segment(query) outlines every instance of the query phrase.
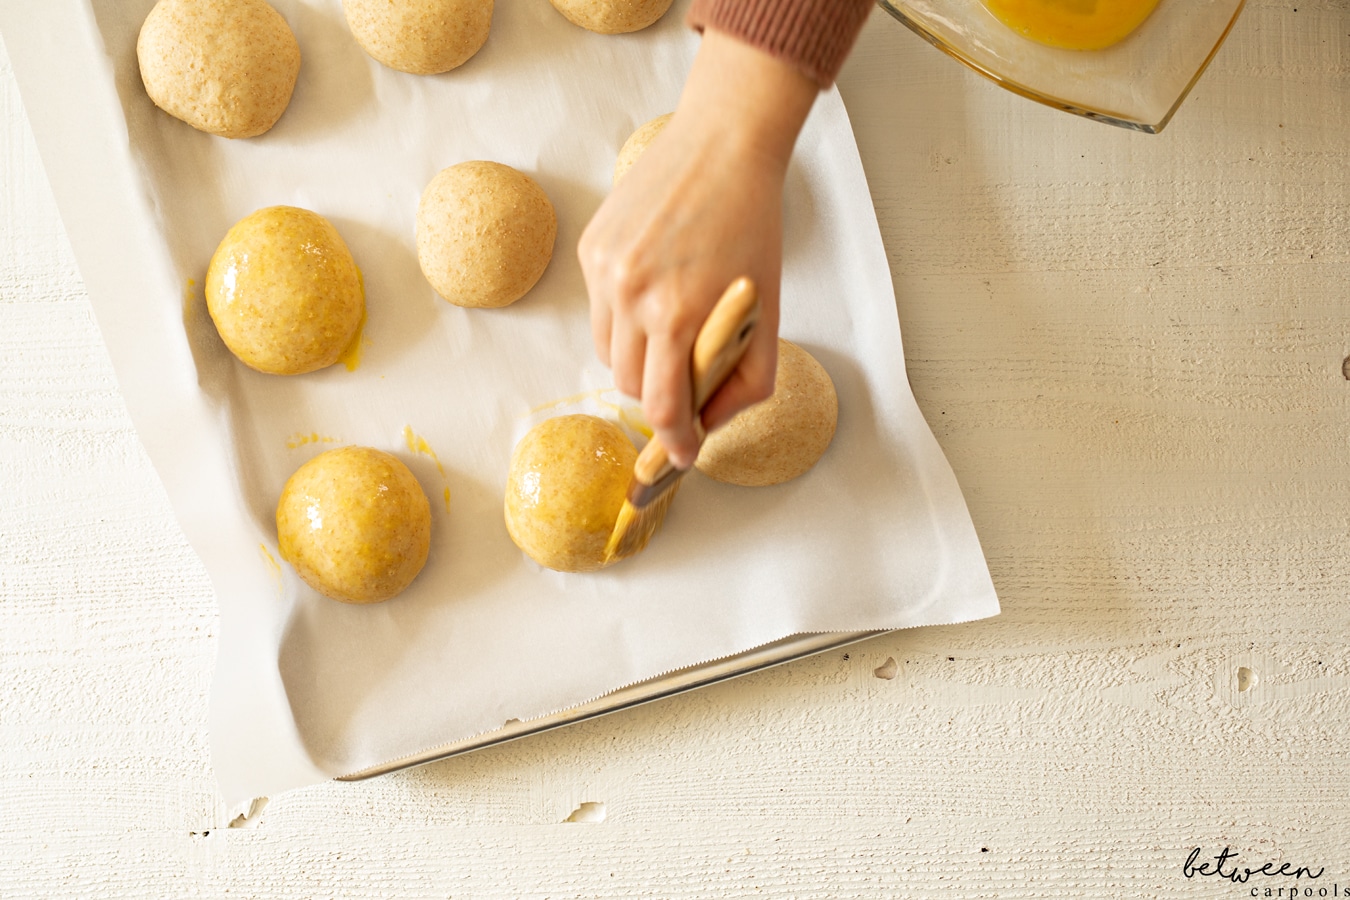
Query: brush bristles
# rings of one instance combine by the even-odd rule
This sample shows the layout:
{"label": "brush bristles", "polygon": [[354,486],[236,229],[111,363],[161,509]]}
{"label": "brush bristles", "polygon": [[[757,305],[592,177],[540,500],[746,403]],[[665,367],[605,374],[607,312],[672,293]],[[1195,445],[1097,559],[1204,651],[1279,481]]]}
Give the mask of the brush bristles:
{"label": "brush bristles", "polygon": [[643,507],[636,507],[629,499],[625,499],[605,550],[607,564],[616,562],[641,552],[663,523],[678,485],[678,479]]}

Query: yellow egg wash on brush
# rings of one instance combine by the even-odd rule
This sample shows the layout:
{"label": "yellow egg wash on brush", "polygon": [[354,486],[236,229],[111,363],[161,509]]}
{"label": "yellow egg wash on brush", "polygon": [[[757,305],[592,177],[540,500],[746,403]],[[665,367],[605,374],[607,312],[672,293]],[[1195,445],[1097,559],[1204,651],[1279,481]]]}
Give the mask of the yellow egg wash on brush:
{"label": "yellow egg wash on brush", "polygon": [[1076,50],[1097,50],[1109,47],[1124,39],[1145,21],[1158,4],[1160,0],[981,0],[984,6],[1003,23],[1026,38],[1053,47]]}

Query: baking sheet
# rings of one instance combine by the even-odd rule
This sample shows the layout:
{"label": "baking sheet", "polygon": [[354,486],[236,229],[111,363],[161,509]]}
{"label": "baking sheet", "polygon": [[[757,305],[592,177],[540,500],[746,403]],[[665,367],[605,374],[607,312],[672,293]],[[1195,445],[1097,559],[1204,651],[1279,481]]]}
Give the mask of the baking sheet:
{"label": "baking sheet", "polygon": [[639,706],[685,692],[758,672],[817,654],[839,649],[890,632],[886,631],[834,632],[796,634],[728,657],[700,663],[613,691],[591,701],[527,721],[510,720],[496,730],[447,743],[338,777],[342,781],[359,781],[449,758]]}
{"label": "baking sheet", "polygon": [[[542,0],[498,2],[488,45],[460,70],[430,78],[389,71],[366,57],[347,32],[338,0],[275,0],[300,41],[304,62],[291,107],[270,133],[244,142],[205,136],[153,108],[138,80],[134,37],[153,0],[57,0],[40,8],[3,4],[0,23],[50,179],[133,419],[187,536],[212,576],[222,615],[212,702],[212,762],[230,803],[337,776],[584,703],[626,685],[806,632],[858,631],[966,621],[996,613],[998,604],[957,483],[911,397],[887,263],[844,108],[836,92],[823,93],[800,139],[786,188],[782,335],[802,344],[826,366],[840,395],[840,426],[830,452],[810,474],[778,488],[740,489],[690,476],[660,536],[643,556],[595,575],[565,575],[537,568],[508,540],[500,510],[513,443],[541,416],[587,409],[631,425],[632,405],[616,394],[592,350],[575,241],[606,192],[617,149],[636,126],[673,108],[696,45],[679,4],[656,26],[631,36],[598,36],[572,26]],[[232,223],[258,207],[282,203],[311,208],[334,221],[364,272],[369,310],[360,363],[293,378],[266,377],[235,362],[213,332],[199,288],[212,250]],[[393,451],[413,469],[433,502],[433,549],[426,570],[403,596],[375,607],[345,606],[315,595],[278,561],[272,511],[286,476],[317,452],[351,442]],[[421,188],[442,167],[474,157],[502,161],[536,177],[559,211],[559,233],[552,264],[531,294],[506,310],[460,310],[437,298],[416,267],[412,225]]]}

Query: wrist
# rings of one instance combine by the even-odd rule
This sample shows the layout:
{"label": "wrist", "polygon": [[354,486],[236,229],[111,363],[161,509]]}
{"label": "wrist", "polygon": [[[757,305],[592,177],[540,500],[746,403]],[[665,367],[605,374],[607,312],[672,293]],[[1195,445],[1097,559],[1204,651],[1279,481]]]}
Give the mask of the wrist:
{"label": "wrist", "polygon": [[820,87],[796,67],[715,28],[707,28],[676,111],[676,118],[684,118],[691,127],[705,130],[709,137],[759,156],[785,169],[796,140]]}

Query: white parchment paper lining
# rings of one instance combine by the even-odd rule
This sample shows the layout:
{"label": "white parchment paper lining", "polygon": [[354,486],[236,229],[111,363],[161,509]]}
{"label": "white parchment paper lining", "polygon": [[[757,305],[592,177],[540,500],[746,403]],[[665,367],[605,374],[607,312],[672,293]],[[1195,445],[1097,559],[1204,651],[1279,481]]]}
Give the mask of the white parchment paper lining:
{"label": "white parchment paper lining", "polygon": [[[274,0],[302,45],[303,69],[288,112],[264,137],[234,142],[199,133],[152,107],[139,81],[134,37],[154,0],[54,0],[2,6],[0,24],[54,190],[132,417],[188,538],[205,563],[221,605],[219,653],[211,701],[213,762],[228,802],[279,792],[576,705],[625,685],[802,632],[864,630],[959,622],[996,614],[997,600],[958,486],[909,391],[888,266],[846,113],[837,92],[822,95],[801,137],[786,189],[782,335],[805,346],[829,371],[840,397],[839,429],[829,453],[808,475],[780,487],[745,490],[690,476],[659,537],[642,557],[595,575],[563,575],[538,568],[512,545],[501,519],[502,494],[513,443],[541,416],[583,409],[622,419],[625,405],[592,352],[575,241],[609,188],[616,151],[638,125],[673,108],[698,39],[684,27],[682,3],[651,29],[629,36],[597,36],[569,24],[544,0],[499,0],[487,46],[460,70],[430,78],[397,73],[369,60],[348,34],[338,0]],[[309,207],[334,221],[364,272],[369,311],[360,366],[283,379],[250,371],[225,352],[206,314],[201,287],[211,253],[232,222],[274,203]],[[433,548],[427,568],[404,595],[375,607],[348,606],[320,598],[277,561],[273,508],[286,477],[307,458],[344,443],[394,451],[414,470],[433,503]],[[560,224],[553,262],[535,290],[504,311],[460,310],[439,299],[421,277],[414,252],[414,217],[421,189],[440,168],[468,159],[495,159],[535,176],[556,206]]]}

